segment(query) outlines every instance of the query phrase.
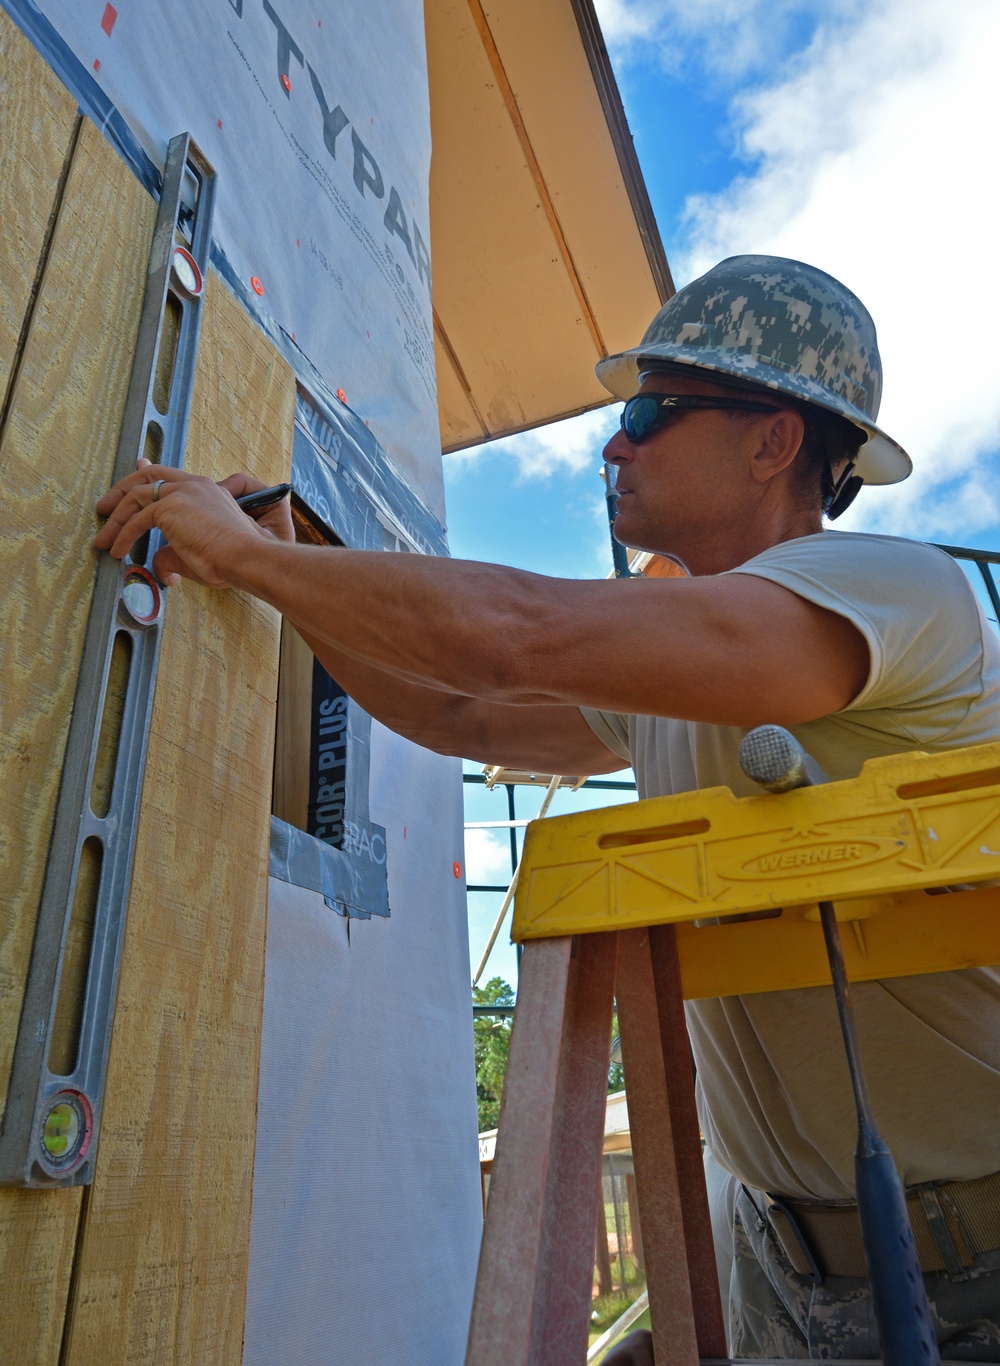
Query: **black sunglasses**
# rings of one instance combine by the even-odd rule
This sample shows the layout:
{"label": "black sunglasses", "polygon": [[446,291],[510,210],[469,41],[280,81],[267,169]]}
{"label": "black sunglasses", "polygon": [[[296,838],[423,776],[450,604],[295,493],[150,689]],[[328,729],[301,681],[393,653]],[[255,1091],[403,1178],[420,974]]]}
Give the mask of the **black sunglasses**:
{"label": "black sunglasses", "polygon": [[677,413],[690,410],[730,409],[769,412],[780,411],[775,405],[748,400],[696,395],[675,395],[651,393],[643,393],[626,400],[621,417],[621,427],[628,440],[634,444],[640,443],[656,430],[664,425]]}

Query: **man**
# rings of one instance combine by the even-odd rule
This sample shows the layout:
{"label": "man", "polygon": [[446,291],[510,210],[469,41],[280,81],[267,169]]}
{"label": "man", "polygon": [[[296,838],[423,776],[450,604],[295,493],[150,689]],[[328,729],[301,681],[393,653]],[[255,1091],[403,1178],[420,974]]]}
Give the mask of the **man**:
{"label": "man", "polygon": [[[751,790],[735,759],[745,729],[767,721],[790,727],[832,778],[851,776],[873,755],[980,743],[1000,736],[1000,650],[960,569],[942,552],[910,542],[823,531],[823,511],[839,514],[862,485],[906,478],[910,460],[876,425],[882,375],[872,319],[848,289],[816,269],[780,258],[744,257],[728,260],[677,294],[657,315],[639,347],[601,362],[597,374],[627,406],[605,456],[618,470],[617,538],[626,544],[677,556],[690,578],[572,583],[490,565],[294,545],[284,507],[252,523],[232,501],[253,483],[235,474],[221,486],[178,471],[144,467],[103,497],[98,547],[120,557],[153,524],[171,543],[157,556],[157,573],[242,588],[275,605],[297,626],[331,674],[371,713],[400,733],[442,752],[555,772],[604,772],[633,763],[642,796],[724,783],[740,794]],[[830,992],[817,989],[695,1003],[688,1010],[704,1132],[727,1186],[715,1232],[734,1254],[729,1295],[732,1350],[743,1357],[878,1356],[864,1280],[833,1255],[816,1287],[778,1237],[768,1198],[783,1195],[809,1236],[824,1241],[827,1205],[852,1201],[853,1111]],[[854,999],[876,1116],[907,1186],[927,1185],[926,1200],[947,1212],[925,1271],[945,1355],[966,1360],[1000,1360],[1000,1180],[980,1182],[1000,1168],[1000,979],[993,969],[857,986]],[[638,1339],[620,1360],[650,1361],[649,1339]],[[951,1211],[975,1208],[975,1229],[957,1228]]]}

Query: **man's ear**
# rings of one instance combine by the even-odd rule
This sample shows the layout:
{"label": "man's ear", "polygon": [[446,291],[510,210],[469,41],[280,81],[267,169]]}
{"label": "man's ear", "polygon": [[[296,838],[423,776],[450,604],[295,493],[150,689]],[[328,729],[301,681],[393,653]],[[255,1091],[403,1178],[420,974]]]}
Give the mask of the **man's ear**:
{"label": "man's ear", "polygon": [[799,412],[790,407],[762,417],[754,424],[757,443],[753,456],[752,475],[757,482],[764,484],[790,466],[802,445],[805,431],[804,421]]}

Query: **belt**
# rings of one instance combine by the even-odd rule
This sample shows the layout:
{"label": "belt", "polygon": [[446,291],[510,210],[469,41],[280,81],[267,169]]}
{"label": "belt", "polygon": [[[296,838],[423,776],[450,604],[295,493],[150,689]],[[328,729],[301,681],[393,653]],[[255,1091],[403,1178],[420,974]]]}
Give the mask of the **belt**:
{"label": "belt", "polygon": [[[1000,1171],[983,1177],[965,1181],[925,1183],[906,1190],[906,1203],[922,1272],[946,1272],[954,1279],[963,1279],[978,1255],[1000,1249]],[[767,1219],[793,1268],[820,1284],[825,1276],[867,1277],[867,1272],[858,1208],[855,1203],[829,1204],[767,1196]]]}

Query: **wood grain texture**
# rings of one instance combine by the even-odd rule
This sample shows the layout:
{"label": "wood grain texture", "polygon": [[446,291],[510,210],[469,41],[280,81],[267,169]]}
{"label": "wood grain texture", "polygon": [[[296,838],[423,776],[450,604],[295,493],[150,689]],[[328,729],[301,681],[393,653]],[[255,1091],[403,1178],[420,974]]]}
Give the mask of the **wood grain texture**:
{"label": "wood grain texture", "polygon": [[[279,618],[271,609],[246,595],[182,585],[169,591],[150,737],[97,1171],[77,1259],[67,1366],[185,1363],[238,1366],[242,1352],[257,1097]],[[217,477],[243,467],[271,484],[289,477],[295,391],[292,374],[217,280],[211,278],[201,344],[185,467]]]}
{"label": "wood grain texture", "polygon": [[700,1355],[688,1261],[685,1252],[684,1196],[681,1187],[681,1169],[666,1079],[654,981],[647,929],[620,931],[616,999],[624,1065],[629,1080],[628,1105],[634,1168],[640,1204],[655,1357],[676,1366],[698,1366]]}
{"label": "wood grain texture", "polygon": [[494,1157],[465,1366],[525,1366],[529,1360],[536,1279],[541,1258],[550,1151],[556,1127],[556,1098],[562,1058],[568,991],[572,969],[570,939],[536,940],[525,946],[519,977],[517,1020],[512,1033],[499,1119],[498,1143]]}
{"label": "wood grain texture", "polygon": [[42,1191],[5,1188],[0,1191],[0,1322],[4,1326],[0,1358],[5,1366],[51,1366],[58,1362],[70,1285],[75,1241],[85,1191],[80,1187],[63,1190]]}
{"label": "wood grain texture", "polygon": [[548,1170],[542,1258],[535,1284],[534,1319],[529,1360],[539,1366],[575,1366],[586,1357],[593,1288],[593,1249],[598,1207],[602,1202],[601,1174],[617,946],[617,935],[613,932],[579,937],[571,970],[565,1032],[556,1100],[556,1115]]}
{"label": "wood grain texture", "polygon": [[656,999],[663,1066],[681,1188],[685,1243],[699,1348],[703,1355],[724,1353],[726,1346],[723,1309],[721,1304],[695,1094],[694,1070],[684,1011],[674,926],[653,926],[648,932],[649,953]]}
{"label": "wood grain texture", "polygon": [[[4,685],[0,702],[0,773],[6,799],[0,806],[0,923],[0,1076],[5,1087],[42,878],[96,562],[91,540],[97,525],[93,504],[107,484],[115,453],[148,256],[154,206],[89,123],[83,126],[0,447],[0,486],[3,490],[0,578],[5,587],[0,609]],[[111,193],[117,211],[107,213]]]}
{"label": "wood grain texture", "polygon": [[281,685],[278,697],[274,771],[273,812],[278,818],[303,830],[307,828],[309,791],[313,662],[312,652],[290,623],[284,623],[282,630],[280,669]]}
{"label": "wood grain texture", "polygon": [[725,1352],[725,1334],[716,1273],[689,1050],[672,926],[619,932],[619,971],[616,994],[624,1064],[629,1081],[629,1118],[656,1358],[687,1366],[696,1366],[701,1355]]}
{"label": "wood grain texture", "polygon": [[[0,439],[0,583],[0,661],[0,1089],[5,1093],[30,953],[96,561],[89,544],[97,523],[92,510],[112,468],[141,299],[155,207],[90,124],[82,124]],[[0,1320],[4,1325],[3,1351],[20,1366],[48,1366],[58,1358],[81,1200],[81,1191],[28,1192],[0,1189]],[[49,136],[54,146],[49,169],[58,172],[67,146],[66,108],[59,106],[48,125],[38,115],[38,142]],[[23,252],[35,272],[40,231],[26,240],[5,234],[4,263]],[[36,58],[20,71],[24,88],[51,80]],[[56,196],[52,180],[46,193],[35,190],[37,216],[44,220]],[[42,154],[38,148],[24,152],[33,166]]]}
{"label": "wood grain texture", "polygon": [[23,324],[31,304],[64,167],[77,123],[76,103],[6,13],[0,10],[0,167],[0,222],[3,226],[3,249],[0,253],[0,403],[4,399],[15,362]]}

